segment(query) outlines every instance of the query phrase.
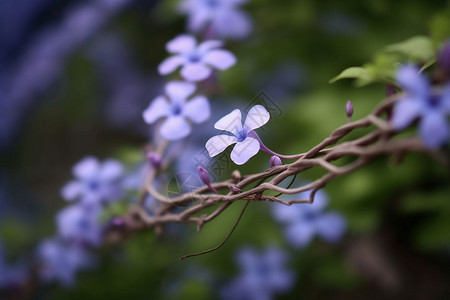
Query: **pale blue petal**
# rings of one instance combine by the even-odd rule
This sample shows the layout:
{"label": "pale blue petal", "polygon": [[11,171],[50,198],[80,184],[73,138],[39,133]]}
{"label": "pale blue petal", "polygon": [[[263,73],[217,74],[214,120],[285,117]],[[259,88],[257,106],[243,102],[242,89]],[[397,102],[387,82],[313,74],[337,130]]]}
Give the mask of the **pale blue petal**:
{"label": "pale blue petal", "polygon": [[419,117],[422,112],[423,108],[423,103],[421,100],[413,98],[406,98],[400,100],[396,103],[394,107],[392,121],[393,127],[397,130],[402,130],[409,126],[415,119]]}
{"label": "pale blue petal", "polygon": [[219,40],[206,40],[199,45],[197,49],[198,52],[203,54],[211,50],[211,49],[218,48],[223,46],[223,41]]}
{"label": "pale blue petal", "polygon": [[224,130],[232,133],[236,136],[240,134],[239,133],[242,129],[242,119],[241,113],[239,109],[235,109],[230,113],[223,117],[215,123],[214,128],[218,129],[219,130]]}
{"label": "pale blue petal", "polygon": [[201,123],[207,120],[210,116],[210,107],[209,102],[207,98],[203,96],[196,96],[190,100],[184,105],[182,114],[190,120],[196,123]]}
{"label": "pale blue petal", "polygon": [[225,135],[218,135],[211,138],[207,141],[205,146],[208,152],[210,157],[213,157],[220,153],[224,151],[228,146],[237,142],[237,140],[235,136]]}
{"label": "pale blue petal", "polygon": [[333,212],[329,212],[331,213],[326,213],[320,216],[316,221],[316,225],[317,233],[325,240],[329,242],[335,242],[339,241],[345,232],[347,226],[347,222],[341,214]]}
{"label": "pale blue petal", "polygon": [[184,34],[176,37],[167,43],[166,46],[167,51],[171,53],[188,53],[195,49],[197,43],[195,38],[192,35]]}
{"label": "pale blue petal", "polygon": [[244,124],[244,128],[248,131],[250,131],[258,128],[262,126],[268,122],[270,118],[270,114],[268,112],[263,106],[259,105],[256,105],[252,107],[248,113]]}
{"label": "pale blue petal", "polygon": [[173,102],[182,103],[191,95],[195,92],[196,88],[195,84],[187,82],[181,81],[172,81],[168,83],[167,83],[165,87],[165,90],[167,94],[172,101]]}
{"label": "pale blue petal", "polygon": [[200,8],[193,11],[195,12],[190,13],[188,21],[188,27],[189,31],[196,32],[200,32],[198,31],[204,30],[213,17],[210,11],[206,9]]}
{"label": "pale blue petal", "polygon": [[449,114],[450,114],[450,84],[448,84],[444,89],[441,98],[442,103],[441,105],[444,113]]}
{"label": "pale blue petal", "polygon": [[186,62],[186,60],[184,56],[178,55],[174,55],[164,60],[158,67],[158,72],[162,75],[166,75],[173,72],[174,71],[179,67]]}
{"label": "pale blue petal", "polygon": [[302,208],[300,204],[296,204],[289,206],[284,205],[277,203],[275,203],[273,207],[273,214],[276,220],[280,222],[281,223],[287,224],[296,222],[299,218],[301,213],[298,211]]}
{"label": "pale blue petal", "polygon": [[203,60],[206,63],[217,69],[221,70],[225,70],[232,66],[236,63],[236,58],[231,52],[224,50],[211,50],[204,55]]}
{"label": "pale blue petal", "polygon": [[419,73],[419,69],[413,65],[402,65],[398,70],[396,76],[396,80],[402,89],[411,94],[418,97],[424,98],[428,96],[430,88],[429,84],[427,80],[424,76]]}
{"label": "pale blue petal", "polygon": [[285,233],[286,238],[294,247],[302,248],[308,245],[312,240],[314,236],[315,232],[314,228],[311,224],[303,222],[297,222],[297,223],[287,226]]}
{"label": "pale blue petal", "polygon": [[151,124],[153,123],[160,118],[163,117],[170,115],[171,111],[171,107],[170,105],[164,97],[160,96],[156,98],[155,98],[146,110],[145,109],[142,115],[144,120],[147,124]]}
{"label": "pale blue petal", "polygon": [[244,141],[240,142],[237,143],[234,147],[231,153],[231,158],[237,165],[241,165],[248,161],[250,158],[257,154],[260,148],[260,144],[259,143],[256,139],[249,137],[247,137]]}
{"label": "pale blue petal", "polygon": [[[311,204],[305,203],[300,205],[301,211],[301,213],[308,213],[312,212],[314,213],[318,213],[322,211],[327,207],[328,203],[328,197],[324,191],[322,190],[318,190],[315,194],[313,203]],[[299,194],[299,199],[302,199],[309,200],[312,192],[312,190],[308,190]]]}
{"label": "pale blue petal", "polygon": [[188,81],[192,81],[193,82],[203,80],[209,77],[212,71],[210,68],[202,63],[188,63],[190,64],[185,64],[183,68],[181,69],[181,73],[182,77]]}
{"label": "pale blue petal", "polygon": [[175,140],[183,138],[187,136],[191,132],[191,128],[188,122],[181,116],[169,116],[163,123],[160,129],[161,136],[168,140]]}
{"label": "pale blue petal", "polygon": [[449,138],[449,125],[445,115],[439,112],[434,112],[434,111],[426,114],[422,119],[420,123],[420,136],[426,147],[432,150],[435,150],[441,147]]}
{"label": "pale blue petal", "polygon": [[77,181],[70,181],[62,188],[61,193],[62,196],[65,200],[72,201],[79,197],[84,191],[84,186],[81,182]]}
{"label": "pale blue petal", "polygon": [[88,179],[95,178],[99,169],[99,163],[97,159],[94,157],[90,156],[84,158],[74,166],[72,170],[74,175],[78,178],[81,179]]}
{"label": "pale blue petal", "polygon": [[212,21],[212,26],[214,33],[218,36],[223,38],[226,37],[236,38],[239,39],[247,37],[250,33],[252,29],[252,24],[250,19],[247,14],[237,9],[223,9],[217,13]]}
{"label": "pale blue petal", "polygon": [[124,168],[122,164],[117,161],[112,159],[107,159],[109,160],[105,160],[100,168],[99,175],[99,180],[102,181],[111,182],[109,181],[117,180],[124,172]]}

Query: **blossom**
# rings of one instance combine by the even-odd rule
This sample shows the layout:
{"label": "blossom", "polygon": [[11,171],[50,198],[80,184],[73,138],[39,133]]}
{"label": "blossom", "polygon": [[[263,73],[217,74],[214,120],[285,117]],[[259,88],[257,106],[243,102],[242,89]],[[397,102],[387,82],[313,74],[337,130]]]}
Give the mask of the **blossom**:
{"label": "blossom", "polygon": [[196,123],[201,123],[207,120],[210,115],[210,107],[207,98],[203,96],[196,96],[187,102],[187,98],[195,92],[195,84],[178,81],[173,81],[166,84],[165,89],[167,96],[160,96],[154,99],[147,109],[143,113],[143,117],[146,123],[151,124],[162,118],[166,118],[160,128],[160,133],[165,139],[172,140],[180,139],[186,137],[191,131],[191,127],[189,121]]}
{"label": "blossom", "polygon": [[94,157],[90,156],[84,158],[73,167],[72,172],[76,179],[71,181],[64,186],[62,190],[62,197],[69,201],[73,201],[77,199],[84,205],[94,206],[104,202],[109,202],[120,196],[120,192],[118,182],[122,175],[124,170],[122,165],[117,161],[112,159],[108,159],[101,163]]}
{"label": "blossom", "polygon": [[[328,242],[337,242],[343,235],[346,229],[347,225],[346,221],[342,215],[336,212],[323,212],[328,203],[327,195],[320,190],[316,193],[314,202],[311,204],[299,204],[291,206],[287,206],[276,203],[273,209],[273,214],[276,220],[285,225],[285,235],[287,240],[294,246],[300,248],[307,246],[311,242],[316,234]],[[310,199],[311,190],[296,195],[296,199]]]}
{"label": "blossom", "polygon": [[248,161],[252,157],[257,154],[260,149],[260,144],[258,140],[252,136],[252,131],[262,126],[268,122],[270,118],[270,115],[264,107],[260,105],[255,105],[249,111],[245,120],[244,124],[242,124],[241,117],[241,113],[239,109],[235,109],[229,114],[225,116],[215,123],[214,128],[227,131],[233,134],[234,136],[224,134],[215,136],[209,139],[205,145],[210,157],[213,157],[222,152],[230,145],[236,143],[231,154],[231,158],[236,164],[241,165]]}
{"label": "blossom", "polygon": [[66,286],[69,286],[73,284],[75,280],[75,274],[80,270],[88,268],[92,263],[92,259],[86,249],[75,245],[63,242],[57,239],[47,239],[42,241],[38,248],[37,253],[40,268],[39,269],[39,275],[40,279],[46,282],[54,281],[55,280]]}
{"label": "blossom", "polygon": [[236,63],[236,58],[231,52],[221,49],[216,49],[223,45],[223,42],[218,40],[207,40],[197,45],[196,39],[191,35],[185,35],[180,35],[167,43],[166,48],[168,52],[174,54],[174,55],[166,59],[159,65],[158,70],[161,75],[166,75],[171,73],[181,66],[182,66],[180,75],[187,81],[200,81],[209,77],[212,71],[211,67],[220,70],[225,70],[232,66]]}
{"label": "blossom", "polygon": [[248,0],[184,0],[179,7],[181,13],[188,15],[188,30],[195,32],[205,31],[208,34],[221,38],[245,38],[250,32],[252,28],[251,21],[247,14],[240,10],[239,6]]}
{"label": "blossom", "polygon": [[65,239],[95,246],[100,244],[102,236],[101,227],[100,228],[99,217],[101,212],[100,207],[89,207],[87,208],[81,205],[73,205],[63,209],[56,217],[58,228],[59,236]]}
{"label": "blossom", "polygon": [[28,274],[27,269],[25,264],[21,263],[17,263],[13,265],[9,264],[5,261],[1,240],[0,241],[0,290],[5,289],[13,288],[21,285],[27,280]]}
{"label": "blossom", "polygon": [[250,248],[245,248],[240,251],[237,256],[237,260],[241,268],[241,274],[236,278],[222,290],[222,298],[226,299],[265,300],[273,299],[276,294],[286,292],[291,289],[294,283],[295,277],[294,273],[286,269],[287,257],[286,253],[279,249],[274,247],[270,247],[259,253]]}
{"label": "blossom", "polygon": [[443,145],[449,137],[450,133],[450,126],[446,118],[450,113],[450,85],[448,85],[439,92],[432,91],[429,83],[423,75],[419,74],[419,69],[411,65],[406,65],[399,68],[396,78],[397,82],[406,94],[404,97],[397,102],[394,108],[392,121],[393,127],[397,130],[402,130],[409,126],[415,119],[420,118],[419,125],[419,134],[426,147],[430,149],[436,149]]}

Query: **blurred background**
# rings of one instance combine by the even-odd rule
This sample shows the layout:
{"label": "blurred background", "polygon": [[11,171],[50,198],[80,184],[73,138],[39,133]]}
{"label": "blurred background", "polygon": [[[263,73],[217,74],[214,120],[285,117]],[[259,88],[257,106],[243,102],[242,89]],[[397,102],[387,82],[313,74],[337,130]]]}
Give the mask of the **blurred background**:
{"label": "blurred background", "polygon": [[[186,16],[177,13],[178,1],[133,0],[62,1],[50,0],[6,0],[0,2],[0,236],[7,261],[30,261],[38,241],[55,233],[55,213],[68,204],[60,196],[60,188],[72,178],[71,167],[88,154],[102,159],[113,157],[123,162],[130,170],[144,160],[143,147],[152,138],[153,132],[142,120],[141,113],[163,89],[165,79],[157,74],[157,66],[167,55],[164,45],[178,34],[186,32]],[[400,165],[388,158],[379,158],[354,173],[332,181],[324,190],[329,200],[327,210],[340,213],[347,225],[344,236],[332,243],[317,237],[303,247],[293,246],[284,234],[285,227],[273,217],[273,203],[251,203],[232,238],[216,252],[183,261],[177,260],[180,256],[212,247],[221,242],[229,232],[244,204],[235,204],[198,234],[192,225],[170,225],[162,236],[150,231],[141,233],[118,245],[100,247],[96,265],[91,271],[79,273],[75,285],[67,288],[56,283],[34,287],[31,299],[42,299],[217,299],[224,296],[223,290],[241,271],[237,254],[245,247],[260,251],[270,247],[281,248],[287,259],[286,268],[295,273],[293,285],[273,295],[273,299],[376,299],[380,298],[443,299],[450,296],[450,190],[448,169],[432,158],[422,154],[408,154]],[[351,80],[328,84],[329,80],[347,67],[361,65],[372,60],[378,50],[416,35],[428,35],[434,26],[442,26],[450,15],[450,3],[446,1],[397,0],[297,1],[250,0],[240,8],[252,19],[252,31],[246,39],[227,40],[225,47],[236,55],[238,64],[217,76],[217,88],[208,95],[212,105],[212,116],[206,124],[194,128],[192,136],[185,142],[173,145],[174,156],[179,156],[160,189],[167,190],[171,178],[180,172],[195,173],[190,157],[201,152],[205,141],[214,134],[213,123],[236,107],[242,109],[262,101],[270,103],[275,112],[260,134],[266,144],[276,152],[290,154],[304,152],[328,136],[331,131],[346,122],[345,103],[352,99],[355,120],[364,117],[385,97],[385,86],[380,83],[356,89]],[[268,167],[270,157],[263,153],[253,158],[244,167],[226,163],[213,175],[218,179],[226,178],[234,168],[245,174],[262,171]],[[304,174],[294,184],[317,178],[322,173],[314,170]]]}

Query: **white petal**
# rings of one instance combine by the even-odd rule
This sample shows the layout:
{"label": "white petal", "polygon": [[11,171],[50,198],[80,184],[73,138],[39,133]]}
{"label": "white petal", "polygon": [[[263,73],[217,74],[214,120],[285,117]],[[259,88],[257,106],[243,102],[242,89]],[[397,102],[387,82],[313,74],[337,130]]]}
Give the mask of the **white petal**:
{"label": "white petal", "polygon": [[270,118],[270,114],[268,112],[263,106],[259,105],[256,105],[252,107],[248,113],[243,127],[249,131],[253,130],[262,126],[268,122]]}
{"label": "white petal", "polygon": [[170,57],[166,59],[158,66],[158,70],[161,75],[166,75],[173,72],[174,71],[186,61],[185,57],[184,57],[180,55],[176,55]]}
{"label": "white petal", "polygon": [[192,35],[184,34],[176,37],[167,43],[166,46],[167,51],[171,53],[186,53],[191,51],[195,48],[197,43],[195,38]]}
{"label": "white petal", "polygon": [[163,137],[168,140],[175,140],[180,139],[187,136],[190,133],[191,129],[189,123],[181,116],[171,116],[165,120],[161,127],[160,132]]}
{"label": "white petal", "polygon": [[213,157],[222,152],[230,145],[237,142],[237,141],[236,137],[228,135],[218,135],[211,138],[207,141],[205,146],[208,152],[210,157]]}
{"label": "white petal", "polygon": [[79,197],[82,194],[84,185],[81,182],[77,181],[70,181],[62,188],[61,193],[62,196],[65,200],[72,201]]}
{"label": "white petal", "polygon": [[151,124],[153,123],[158,119],[162,117],[170,115],[170,105],[164,97],[160,96],[156,98],[155,98],[148,108],[144,111],[142,115],[144,120],[147,124]]}
{"label": "white petal", "polygon": [[230,113],[223,117],[215,123],[214,127],[217,129],[221,130],[225,130],[232,133],[236,136],[238,135],[242,128],[242,126],[241,113],[239,109],[235,109]]}
{"label": "white petal", "polygon": [[183,115],[188,118],[192,121],[196,123],[201,123],[207,120],[210,116],[210,106],[207,98],[203,96],[196,96],[190,100],[184,105],[183,110]]}
{"label": "white petal", "polygon": [[86,157],[79,162],[74,166],[72,170],[74,175],[78,178],[83,179],[89,179],[97,176],[97,174],[99,167],[99,163],[97,159],[95,157],[89,156],[90,157]]}
{"label": "white petal", "polygon": [[223,45],[223,41],[219,40],[208,40],[203,42],[198,46],[197,51],[200,53],[205,53],[210,50],[216,48],[222,47]]}
{"label": "white petal", "polygon": [[241,165],[248,161],[251,157],[257,154],[260,148],[260,144],[259,143],[256,139],[249,137],[247,137],[244,141],[237,143],[232,152],[231,153],[231,158],[237,165]]}
{"label": "white petal", "polygon": [[192,94],[193,94],[196,88],[195,84],[189,83],[190,82],[178,81],[172,81],[168,83],[167,83],[165,87],[165,91],[172,101],[172,102],[176,102],[181,103],[185,101],[187,97],[188,97]]}
{"label": "white petal", "polygon": [[225,70],[232,66],[236,63],[236,58],[231,52],[224,50],[211,50],[204,55],[203,60],[206,63],[220,70]]}
{"label": "white petal", "polygon": [[117,161],[112,159],[107,159],[109,160],[105,160],[100,169],[99,175],[99,179],[102,181],[111,181],[117,179],[123,174],[124,170],[123,165]]}
{"label": "white petal", "polygon": [[211,69],[207,66],[202,63],[190,63],[185,65],[181,70],[181,74],[183,78],[189,81],[198,81],[203,80],[209,77],[211,73]]}

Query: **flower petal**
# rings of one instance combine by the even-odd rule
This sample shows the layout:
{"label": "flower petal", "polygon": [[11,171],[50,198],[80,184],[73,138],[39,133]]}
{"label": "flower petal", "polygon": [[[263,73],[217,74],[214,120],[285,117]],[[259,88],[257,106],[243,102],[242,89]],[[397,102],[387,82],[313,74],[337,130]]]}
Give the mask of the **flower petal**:
{"label": "flower petal", "polygon": [[222,47],[223,45],[223,41],[219,40],[207,40],[198,45],[197,52],[201,53],[205,53],[210,50],[216,48]]}
{"label": "flower petal", "polygon": [[172,81],[168,83],[167,83],[165,87],[165,90],[167,94],[173,102],[183,103],[191,94],[193,94],[196,89],[196,88],[195,84],[187,82],[181,81]]}
{"label": "flower petal", "polygon": [[393,112],[392,122],[393,126],[396,130],[402,130],[409,126],[417,117],[419,117],[422,111],[423,107],[421,100],[414,98],[406,98],[398,101],[395,106]]}
{"label": "flower petal", "polygon": [[160,118],[165,116],[169,116],[171,110],[170,105],[164,97],[160,96],[156,98],[153,101],[146,110],[144,110],[142,115],[144,120],[147,124],[151,124],[153,123]]}
{"label": "flower petal", "polygon": [[187,117],[190,120],[196,123],[201,123],[207,120],[210,116],[210,106],[207,98],[203,96],[196,96],[190,100],[184,105],[183,112],[183,116]]}
{"label": "flower petal", "polygon": [[210,157],[213,157],[222,152],[230,145],[237,142],[237,140],[235,136],[225,135],[218,135],[211,138],[207,141],[205,146],[208,152]]}
{"label": "flower petal", "polygon": [[84,158],[73,167],[72,171],[75,176],[80,179],[89,179],[97,176],[98,168],[99,170],[99,164],[98,160],[94,157],[90,156]]}
{"label": "flower petal", "polygon": [[248,131],[249,131],[253,130],[262,126],[268,122],[270,118],[270,114],[268,112],[263,106],[259,105],[256,105],[252,107],[248,113],[244,124],[244,128]]}
{"label": "flower petal", "polygon": [[189,81],[198,81],[203,80],[209,77],[212,71],[210,68],[202,63],[188,63],[190,64],[185,64],[185,65],[181,70],[181,74],[183,78]]}
{"label": "flower petal", "polygon": [[166,48],[169,53],[186,53],[191,51],[195,49],[197,42],[193,35],[183,34],[179,35],[170,41],[166,44]]}
{"label": "flower petal", "polygon": [[257,154],[260,148],[260,144],[259,143],[256,139],[249,137],[247,137],[244,141],[240,142],[238,142],[231,153],[231,158],[237,165],[241,165],[248,161],[250,158]]}
{"label": "flower petal", "polygon": [[446,84],[448,85],[443,89],[442,97],[441,102],[442,100],[442,108],[444,113],[450,114],[450,84]]}
{"label": "flower petal", "polygon": [[420,123],[420,136],[425,145],[430,149],[435,150],[444,144],[449,139],[450,135],[449,125],[445,115],[439,112],[429,112],[423,117]]}
{"label": "flower petal", "polygon": [[226,37],[230,37],[238,39],[244,38],[248,36],[252,29],[252,23],[248,15],[241,11],[237,9],[223,9],[217,13],[211,23],[212,30],[216,36],[222,38]]}
{"label": "flower petal", "polygon": [[214,128],[221,130],[224,130],[232,133],[236,136],[238,135],[242,128],[242,126],[241,113],[239,109],[235,109],[230,113],[223,117],[215,123]]}
{"label": "flower petal", "polygon": [[188,27],[189,31],[196,32],[198,32],[206,28],[206,27],[209,22],[213,17],[213,16],[209,10],[200,8],[201,9],[197,9],[189,15],[188,23]]}
{"label": "flower petal", "polygon": [[341,214],[333,212],[329,212],[331,213],[326,213],[320,216],[316,221],[316,228],[319,235],[325,240],[329,242],[336,242],[341,239],[341,238],[345,232],[347,225],[346,221]]}
{"label": "flower petal", "polygon": [[428,97],[430,87],[428,82],[424,76],[419,73],[419,69],[413,65],[402,65],[398,70],[396,76],[396,80],[399,85],[407,92],[419,97]]}
{"label": "flower petal", "polygon": [[83,188],[84,186],[81,182],[77,181],[71,181],[64,185],[64,186],[61,190],[61,194],[64,199],[70,201],[72,201],[79,197],[83,192]]}
{"label": "flower petal", "polygon": [[104,181],[112,181],[117,179],[123,174],[124,170],[123,165],[117,161],[112,159],[108,159],[103,162],[103,163],[100,169],[99,176],[99,180]]}
{"label": "flower petal", "polygon": [[231,52],[224,50],[211,50],[204,55],[203,60],[206,63],[220,70],[225,70],[232,66],[236,63],[236,58]]}
{"label": "flower petal", "polygon": [[188,122],[181,116],[170,116],[165,120],[160,129],[160,132],[163,137],[168,140],[175,140],[180,139],[185,137],[190,133],[191,129],[191,128]]}
{"label": "flower petal", "polygon": [[311,241],[314,236],[315,232],[315,228],[310,223],[302,222],[298,222],[288,226],[285,231],[286,239],[294,246],[301,248],[307,246]]}
{"label": "flower petal", "polygon": [[180,55],[176,55],[166,58],[158,67],[158,72],[162,75],[166,75],[173,72],[174,71],[186,61],[185,57],[184,57]]}

